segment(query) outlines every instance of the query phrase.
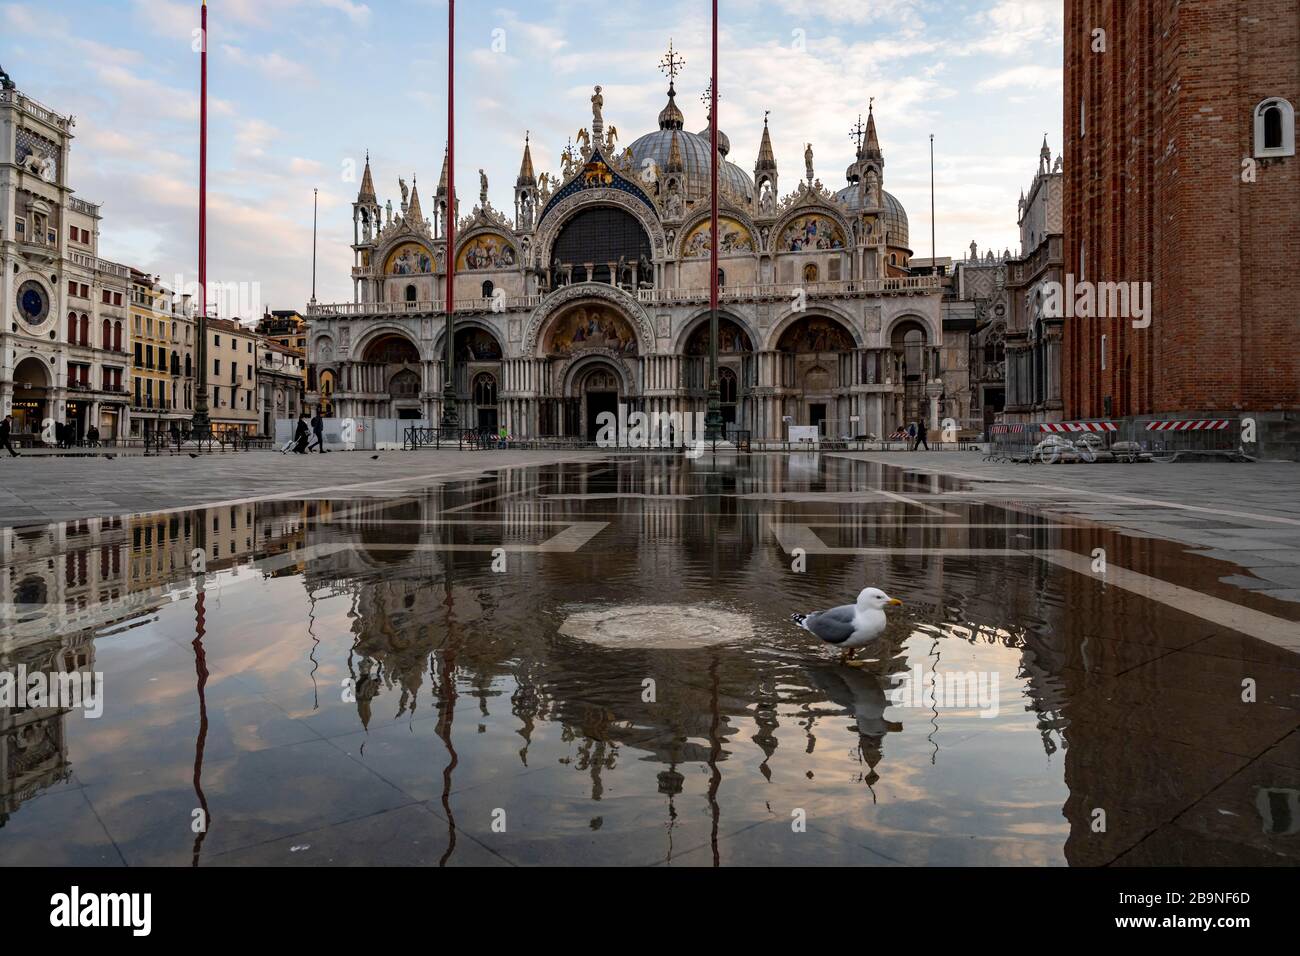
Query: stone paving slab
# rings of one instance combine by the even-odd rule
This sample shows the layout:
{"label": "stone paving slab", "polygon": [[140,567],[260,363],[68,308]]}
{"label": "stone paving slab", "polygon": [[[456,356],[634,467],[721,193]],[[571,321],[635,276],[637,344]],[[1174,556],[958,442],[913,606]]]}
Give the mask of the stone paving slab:
{"label": "stone paving slab", "polygon": [[[1131,534],[1150,535],[1185,544],[1194,554],[1237,565],[1243,572],[1226,571],[1221,581],[1297,604],[1300,593],[1300,520],[1296,491],[1300,484],[1300,464],[1292,462],[1154,464],[1138,466],[1094,464],[1022,465],[984,461],[977,453],[946,452],[837,453],[841,457],[903,468],[926,483],[939,474],[963,482],[961,497],[968,501],[986,500],[1029,513],[1045,513],[1095,523]],[[928,496],[923,488],[909,493],[917,500],[953,498],[952,488],[945,487]]]}
{"label": "stone paving slab", "polygon": [[318,497],[336,488],[346,494],[386,493],[506,467],[522,467],[605,457],[602,452],[490,450],[486,451],[424,450],[420,451],[346,452],[305,456],[266,452],[166,457],[76,458],[36,456],[0,460],[0,526],[27,526],[79,519],[277,497]]}

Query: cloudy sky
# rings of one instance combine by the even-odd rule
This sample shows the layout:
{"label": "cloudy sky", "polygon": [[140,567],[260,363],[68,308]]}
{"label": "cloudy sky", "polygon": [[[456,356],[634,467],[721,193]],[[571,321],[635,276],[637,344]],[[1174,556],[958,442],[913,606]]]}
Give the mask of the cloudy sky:
{"label": "cloudy sky", "polygon": [[[721,0],[721,122],[732,143],[731,160],[752,171],[767,109],[785,194],[803,173],[803,143],[813,142],[817,176],[838,189],[854,153],[849,131],[872,97],[886,162],[885,185],[908,209],[915,254],[930,255],[929,134],[936,135],[937,252],[959,258],[973,238],[983,248],[1017,246],[1016,201],[1031,180],[1045,131],[1054,152],[1061,146],[1062,3],[1051,0]],[[425,197],[436,187],[446,130],[446,0],[210,0],[209,270],[211,281],[256,283],[266,308],[302,308],[311,293],[312,189],[320,189],[319,300],[350,301],[351,207],[365,150],[370,149],[380,200],[400,199],[397,177],[416,178]],[[193,278],[196,242],[199,65],[192,47],[200,3],[174,0],[0,0],[0,62],[22,91],[54,110],[77,116],[70,180],[79,197],[104,204],[100,255],[164,276]],[[461,2],[457,25],[458,190],[465,213],[477,200],[479,167],[486,169],[493,205],[510,211],[525,130],[531,130],[536,171],[557,171],[563,145],[589,120],[592,85],[603,85],[606,123],[618,127],[624,144],[655,127],[668,84],[657,66],[671,38],[686,60],[677,97],[691,130],[707,126],[700,95],[708,84],[709,4],[703,0],[621,0],[610,2]]]}

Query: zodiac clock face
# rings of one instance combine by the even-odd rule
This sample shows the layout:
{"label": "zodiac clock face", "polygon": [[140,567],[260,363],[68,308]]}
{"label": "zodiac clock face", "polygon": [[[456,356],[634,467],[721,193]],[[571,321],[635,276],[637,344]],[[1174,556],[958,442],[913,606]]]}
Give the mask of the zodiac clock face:
{"label": "zodiac clock face", "polygon": [[17,304],[20,314],[26,323],[32,326],[40,326],[49,315],[50,301],[48,293],[38,282],[29,280],[19,287],[17,298]]}

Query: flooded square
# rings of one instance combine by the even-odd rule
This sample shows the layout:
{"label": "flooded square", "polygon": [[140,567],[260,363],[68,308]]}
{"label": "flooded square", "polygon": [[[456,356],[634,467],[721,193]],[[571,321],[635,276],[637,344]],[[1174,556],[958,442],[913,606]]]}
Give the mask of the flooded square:
{"label": "flooded square", "polygon": [[[1294,864],[1300,856],[1300,669],[1285,639],[1300,623],[1298,606],[1222,583],[1223,566],[1172,542],[1054,516],[1032,503],[969,496],[969,482],[834,456],[624,457],[501,470],[403,491],[275,500],[4,531],[6,604],[0,671],[44,675],[50,697],[0,709],[0,865],[328,865],[1159,865]],[[791,616],[852,603],[866,586],[895,598],[884,634],[842,665],[839,650],[792,622]],[[103,714],[58,698],[59,675],[87,675]]]}

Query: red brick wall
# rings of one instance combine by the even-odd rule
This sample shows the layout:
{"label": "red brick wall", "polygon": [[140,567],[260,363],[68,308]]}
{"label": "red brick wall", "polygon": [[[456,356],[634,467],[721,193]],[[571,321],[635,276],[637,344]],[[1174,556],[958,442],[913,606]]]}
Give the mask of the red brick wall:
{"label": "red brick wall", "polygon": [[[1111,415],[1243,409],[1300,408],[1300,157],[1259,162],[1257,183],[1242,183],[1242,161],[1254,153],[1254,107],[1266,97],[1281,95],[1300,108],[1300,0],[1065,0],[1065,270],[1090,281],[1152,282],[1152,327],[1134,330],[1128,320],[1067,318],[1062,373],[1067,418],[1106,415],[1105,399],[1111,397]],[[1091,52],[1092,30],[1106,30],[1107,53]],[[1108,352],[1103,372],[1099,348],[1104,333]],[[1080,105],[1086,111],[1086,135],[1080,135]]]}

